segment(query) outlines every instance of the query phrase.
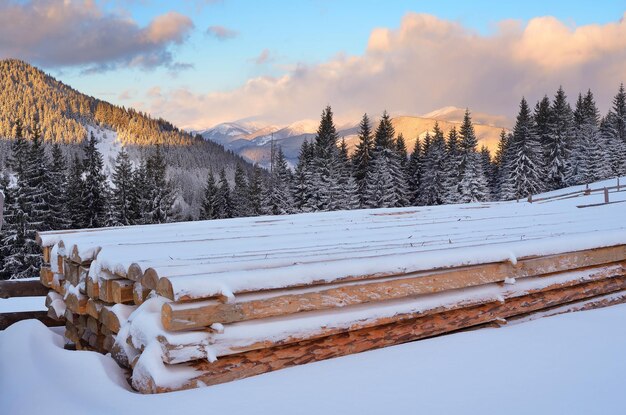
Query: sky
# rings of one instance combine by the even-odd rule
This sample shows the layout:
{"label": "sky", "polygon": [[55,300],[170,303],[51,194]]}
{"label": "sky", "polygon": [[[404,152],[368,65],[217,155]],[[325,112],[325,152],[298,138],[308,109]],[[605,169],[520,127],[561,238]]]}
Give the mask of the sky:
{"label": "sky", "polygon": [[522,95],[533,102],[563,86],[573,104],[578,92],[592,88],[601,110],[606,111],[620,83],[626,80],[626,0],[580,1],[468,1],[435,0],[341,1],[319,0],[285,1],[201,0],[177,1],[153,0],[0,0],[0,58],[12,57],[26,60],[80,91],[119,105],[131,106],[165,118],[183,128],[203,129],[221,122],[246,119],[264,123],[283,124],[302,119],[317,119],[325,105],[331,105],[339,121],[357,121],[363,112],[378,114],[386,109],[393,115],[417,115],[450,105],[514,119]]}

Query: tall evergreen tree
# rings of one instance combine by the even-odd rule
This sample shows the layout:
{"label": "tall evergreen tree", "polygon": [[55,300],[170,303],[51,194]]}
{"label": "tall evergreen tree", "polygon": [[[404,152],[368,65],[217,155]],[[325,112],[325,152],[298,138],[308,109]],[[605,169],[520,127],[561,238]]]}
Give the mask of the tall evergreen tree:
{"label": "tall evergreen tree", "polygon": [[422,164],[424,168],[424,172],[421,182],[421,187],[419,191],[421,198],[421,203],[425,205],[437,205],[445,203],[446,195],[446,185],[445,181],[446,165],[446,145],[444,135],[437,122],[435,123],[432,141],[423,157]]}
{"label": "tall evergreen tree", "polygon": [[358,189],[360,202],[363,207],[365,204],[365,180],[371,161],[374,146],[369,118],[365,113],[359,125],[358,137],[359,141],[352,156],[352,160],[354,171],[354,175]]}
{"label": "tall evergreen tree", "polygon": [[75,229],[86,227],[86,216],[83,198],[85,191],[85,184],[83,178],[83,165],[77,154],[75,154],[69,169],[67,184],[64,195],[67,208],[69,227]]}
{"label": "tall evergreen tree", "polygon": [[51,213],[51,219],[50,228],[56,230],[68,229],[70,225],[70,219],[68,216],[66,199],[64,194],[67,187],[67,162],[59,144],[55,143],[52,148],[51,155],[52,157],[49,172],[50,178],[49,182],[50,196],[49,205]]}
{"label": "tall evergreen tree", "polygon": [[309,205],[315,210],[321,210],[323,211],[340,209],[340,192],[339,179],[340,171],[338,157],[337,141],[338,137],[333,119],[333,115],[330,105],[323,111],[314,144],[315,151],[314,162],[312,163],[313,171],[312,177],[313,181],[313,198],[309,201]]}
{"label": "tall evergreen tree", "polygon": [[92,132],[84,148],[83,172],[84,178],[84,189],[83,196],[85,227],[94,228],[105,226],[107,203],[106,197],[108,185],[103,170],[103,161],[102,156],[97,147],[97,140]]}
{"label": "tall evergreen tree", "polygon": [[116,157],[115,165],[112,177],[113,185],[111,200],[111,206],[113,226],[124,226],[134,224],[133,211],[133,170],[129,155],[123,147]]}
{"label": "tall evergreen tree", "polygon": [[461,162],[461,158],[458,135],[455,125],[449,131],[446,143],[445,176],[445,186],[446,190],[445,195],[445,203],[458,203],[460,199],[459,190],[460,180],[460,174],[459,167]]}
{"label": "tall evergreen tree", "polygon": [[339,175],[338,182],[340,192],[339,209],[344,210],[349,210],[358,208],[360,205],[360,199],[357,184],[352,174],[352,166],[349,158],[346,144],[344,139],[342,139],[338,154]]}
{"label": "tall evergreen tree", "polygon": [[295,211],[300,212],[307,212],[314,209],[314,203],[312,203],[315,197],[314,168],[313,164],[315,160],[315,151],[314,146],[305,140],[302,145],[300,150],[299,157],[294,176],[292,192],[294,203]]}
{"label": "tall evergreen tree", "polygon": [[505,191],[503,196],[507,199],[516,199],[525,198],[530,195],[538,193],[542,190],[541,175],[541,159],[540,148],[535,133],[532,116],[526,100],[522,98],[519,111],[510,144],[512,157],[507,173],[507,177]]}
{"label": "tall evergreen tree", "polygon": [[249,200],[250,216],[258,216],[263,214],[263,207],[262,203],[264,191],[262,178],[261,171],[260,167],[255,165],[253,172],[249,180],[249,186],[248,190]]}
{"label": "tall evergreen tree", "polygon": [[372,158],[369,171],[367,172],[366,179],[365,194],[368,207],[393,207],[402,205],[402,200],[398,199],[397,186],[400,179],[399,175],[401,170],[394,141],[395,131],[388,114],[385,110],[375,133],[375,147],[372,153]]}
{"label": "tall evergreen tree", "polygon": [[223,168],[220,172],[217,189],[215,194],[214,205],[214,214],[215,218],[219,219],[232,218],[232,205],[230,188],[226,176],[225,171]]}
{"label": "tall evergreen tree", "polygon": [[200,220],[207,220],[216,218],[216,206],[215,208],[217,189],[217,185],[212,170],[209,170],[207,178],[207,182],[204,191],[204,196],[201,208],[200,215]]}
{"label": "tall evergreen tree", "polygon": [[38,231],[45,231],[51,229],[52,214],[50,210],[50,204],[51,198],[49,185],[48,168],[48,161],[42,141],[41,132],[36,123],[32,131],[32,138],[27,158],[27,162],[23,172],[21,188],[22,204],[28,226],[26,234],[27,240],[26,244],[33,244],[28,249],[35,253],[40,251],[39,247],[35,240],[35,233]]}
{"label": "tall evergreen tree", "polygon": [[232,217],[244,217],[251,216],[250,199],[248,181],[244,171],[240,164],[238,164],[235,171],[234,184],[232,195]]}
{"label": "tall evergreen tree", "polygon": [[272,215],[282,215],[291,213],[293,208],[293,202],[291,198],[290,188],[291,176],[288,166],[281,148],[279,147],[278,151],[275,157],[274,168],[273,168],[266,192],[263,198],[263,205],[266,213]]}
{"label": "tall evergreen tree", "polygon": [[553,190],[564,187],[567,183],[569,156],[570,158],[570,149],[573,138],[573,114],[564,91],[560,86],[551,107],[551,116],[549,133],[543,144],[545,172],[545,188],[548,190]]}
{"label": "tall evergreen tree", "polygon": [[171,220],[172,210],[174,195],[171,184],[167,178],[167,167],[161,147],[157,145],[153,153],[148,159],[146,165],[146,169],[148,180],[148,192],[149,196],[147,210],[147,215],[149,219],[149,223],[165,223]]}
{"label": "tall evergreen tree", "polygon": [[422,157],[421,144],[418,136],[417,137],[407,165],[407,172],[409,191],[409,201],[411,205],[415,205],[419,204],[419,190],[421,182],[421,165]]}
{"label": "tall evergreen tree", "polygon": [[460,138],[459,143],[459,184],[458,188],[459,202],[464,203],[482,201],[486,201],[488,194],[487,181],[481,167],[480,159],[476,149],[477,147],[477,140],[469,111],[470,110],[466,110],[463,122],[461,125],[459,133]]}

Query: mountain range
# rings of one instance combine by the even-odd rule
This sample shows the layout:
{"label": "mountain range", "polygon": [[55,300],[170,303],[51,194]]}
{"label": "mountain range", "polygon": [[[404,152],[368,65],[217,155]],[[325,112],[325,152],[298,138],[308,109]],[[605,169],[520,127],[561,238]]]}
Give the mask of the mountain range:
{"label": "mountain range", "polygon": [[[281,147],[287,160],[292,166],[296,164],[301,146],[304,141],[314,139],[319,124],[318,120],[300,120],[284,126],[245,121],[225,122],[208,129],[195,132],[206,139],[220,144],[249,161],[265,167],[269,166],[272,145]],[[403,134],[409,152],[418,138],[423,139],[427,132],[432,132],[436,122],[446,133],[454,126],[458,128],[464,116],[465,109],[448,106],[420,116],[412,116],[400,115],[392,118],[392,122],[397,134]],[[497,146],[501,132],[509,123],[505,117],[473,112],[472,116],[479,146],[485,145],[493,154]],[[355,147],[358,141],[358,121],[350,123],[337,126],[339,138],[345,140],[350,152]],[[378,120],[373,120],[371,127],[375,128]]]}

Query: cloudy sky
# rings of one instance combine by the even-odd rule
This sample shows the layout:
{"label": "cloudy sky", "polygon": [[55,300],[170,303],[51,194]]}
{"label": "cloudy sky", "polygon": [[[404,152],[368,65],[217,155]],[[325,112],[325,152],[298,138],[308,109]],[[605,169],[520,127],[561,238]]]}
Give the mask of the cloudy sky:
{"label": "cloudy sky", "polygon": [[150,0],[0,0],[0,58],[13,57],[28,61],[82,92],[122,105],[135,107],[165,118],[184,128],[205,128],[220,122],[252,117],[277,124],[302,119],[316,119],[324,106],[330,103],[340,120],[358,119],[364,111],[376,114],[387,108],[393,115],[415,115],[451,105],[512,118],[522,95],[533,102],[563,85],[573,102],[578,91],[593,89],[601,109],[605,112],[620,83],[626,80],[626,1],[509,1],[375,0],[342,1],[320,0],[198,0],[180,1]]}

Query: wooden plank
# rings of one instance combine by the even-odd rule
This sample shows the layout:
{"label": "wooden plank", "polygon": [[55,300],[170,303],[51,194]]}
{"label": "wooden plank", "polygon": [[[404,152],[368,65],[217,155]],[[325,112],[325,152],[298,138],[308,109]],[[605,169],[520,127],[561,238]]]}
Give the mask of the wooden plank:
{"label": "wooden plank", "polygon": [[414,319],[346,332],[317,339],[290,344],[264,348],[223,357],[211,363],[200,360],[187,366],[202,373],[178,388],[172,388],[156,384],[151,377],[133,379],[133,386],[143,393],[157,393],[213,385],[260,374],[292,366],[375,349],[422,339],[542,309],[553,306],[626,289],[626,277],[618,277],[566,288],[531,294],[510,299],[503,302],[497,302],[435,314]]}
{"label": "wooden plank", "polygon": [[36,319],[40,321],[47,326],[50,327],[62,326],[64,323],[63,321],[53,319],[48,316],[48,311],[28,311],[24,312],[20,312],[0,313],[0,330],[4,330],[9,326],[16,322],[28,319]]}
{"label": "wooden plank", "polygon": [[[507,278],[519,278],[604,264],[626,260],[626,245],[579,251],[547,256],[526,258],[521,259],[514,265],[509,262],[501,263],[492,263],[462,268],[454,268],[440,269],[435,271],[403,274],[407,277],[415,277],[415,291],[413,295],[428,292],[436,292],[444,290],[493,282],[502,281]],[[209,298],[218,294],[212,291],[204,293],[197,290],[190,292],[189,287],[185,285],[185,276],[168,278],[159,278],[157,286],[157,291],[160,295],[172,300],[181,302]],[[372,275],[361,275],[338,278],[333,282],[359,281],[402,276],[395,273],[380,273]],[[293,284],[284,288],[302,287],[302,284]],[[320,285],[329,283],[320,281],[307,285]],[[428,285],[421,285],[420,281],[426,278]],[[233,292],[240,295],[247,291],[242,290]],[[433,276],[429,281],[428,275]],[[208,273],[207,278],[212,277]],[[385,290],[383,284],[381,290]]]}
{"label": "wooden plank", "polygon": [[[0,298],[3,299],[14,297],[39,296],[46,296],[49,290],[46,286],[42,285],[41,281],[36,279],[22,280],[16,279],[18,280],[0,280]],[[47,276],[50,274],[46,273],[44,274]]]}
{"label": "wooden plank", "polygon": [[50,264],[50,256],[52,247],[50,246],[40,248],[42,249],[42,253],[43,263],[46,264]]}

